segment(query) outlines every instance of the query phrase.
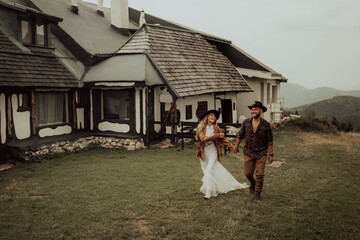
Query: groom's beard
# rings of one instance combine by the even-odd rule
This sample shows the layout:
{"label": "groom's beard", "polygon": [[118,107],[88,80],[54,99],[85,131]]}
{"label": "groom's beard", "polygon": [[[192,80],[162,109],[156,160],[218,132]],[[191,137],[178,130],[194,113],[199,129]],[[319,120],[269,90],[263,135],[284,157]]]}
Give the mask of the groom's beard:
{"label": "groom's beard", "polygon": [[261,113],[257,113],[253,118],[258,119],[260,117]]}

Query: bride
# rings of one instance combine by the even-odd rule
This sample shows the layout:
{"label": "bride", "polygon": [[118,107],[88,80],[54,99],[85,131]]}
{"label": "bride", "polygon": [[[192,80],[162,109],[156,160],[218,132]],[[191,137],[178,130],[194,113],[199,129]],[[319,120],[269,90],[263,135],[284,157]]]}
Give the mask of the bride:
{"label": "bride", "polygon": [[217,120],[220,114],[217,110],[209,110],[200,117],[200,122],[197,127],[196,138],[199,144],[196,155],[201,161],[201,167],[204,174],[202,181],[203,183],[200,190],[205,195],[204,198],[208,199],[211,197],[215,197],[219,194],[226,193],[230,191],[250,187],[245,183],[241,184],[220,164],[222,149],[222,145],[223,145],[233,150],[234,147],[224,136],[217,124]]}

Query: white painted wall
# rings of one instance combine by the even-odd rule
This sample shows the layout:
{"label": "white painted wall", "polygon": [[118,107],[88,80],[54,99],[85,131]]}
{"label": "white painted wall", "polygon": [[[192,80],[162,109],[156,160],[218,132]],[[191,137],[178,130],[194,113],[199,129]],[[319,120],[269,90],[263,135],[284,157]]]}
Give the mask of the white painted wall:
{"label": "white painted wall", "polygon": [[41,138],[51,136],[55,136],[67,134],[71,133],[72,129],[71,126],[67,125],[63,126],[59,126],[54,129],[50,128],[44,128],[39,130],[39,135]]}
{"label": "white painted wall", "polygon": [[135,88],[135,124],[136,132],[139,133],[140,133],[141,124],[140,113],[140,88],[136,87],[138,88]]}
{"label": "white painted wall", "polygon": [[98,124],[98,129],[101,131],[109,131],[121,133],[128,133],[130,130],[130,126],[128,124],[112,123],[107,121],[103,121]]}
{"label": "white painted wall", "polygon": [[0,96],[0,128],[1,138],[1,142],[3,145],[6,141],[6,97],[4,93],[1,93]]}
{"label": "white painted wall", "polygon": [[[208,110],[213,109],[215,108],[214,103],[214,95],[212,94],[205,94],[207,95],[194,96],[183,98],[178,99],[176,103],[177,103],[177,108],[180,112],[180,121],[196,122],[199,120],[196,116],[196,112],[198,104],[198,102],[205,101],[206,101],[208,106]],[[186,121],[186,105],[192,105],[192,119],[187,119]]]}
{"label": "white painted wall", "polygon": [[86,109],[82,108],[76,108],[77,122],[77,129],[84,129],[85,123],[84,114],[84,110]]}
{"label": "white painted wall", "polygon": [[31,134],[30,117],[30,111],[26,111],[18,112],[19,104],[18,95],[13,93],[11,98],[12,104],[12,111],[13,115],[14,127],[16,137],[20,140],[24,139],[29,138]]}
{"label": "white painted wall", "polygon": [[268,96],[267,97],[268,91],[267,92],[268,82],[270,85],[270,100],[272,100],[272,86],[277,86],[277,96],[280,97],[280,82],[276,80],[269,80],[257,78],[250,78],[246,80],[254,90],[254,92],[246,93],[237,93],[237,103],[238,119],[243,115],[247,118],[251,118],[250,109],[247,107],[254,103],[254,101],[261,101],[261,82],[265,83],[264,84],[264,98],[263,105],[267,107],[268,111],[261,116],[269,122],[274,122],[274,120],[280,120],[280,113],[276,113],[276,117],[272,111],[273,107],[272,104],[267,102]]}
{"label": "white painted wall", "polygon": [[94,128],[94,119],[93,104],[93,92],[91,88],[90,90],[89,96],[90,98],[90,129],[93,130]]}
{"label": "white painted wall", "polygon": [[[228,94],[216,95],[217,100],[214,102],[215,96],[214,94],[209,94],[197,96],[193,96],[182,98],[177,99],[176,105],[178,110],[180,111],[180,121],[189,122],[196,122],[199,120],[196,116],[196,111],[198,106],[198,102],[206,101],[208,105],[208,109],[214,109],[219,110],[221,107],[221,99],[229,99],[237,106],[238,100],[238,94],[234,93],[226,93]],[[165,101],[165,111],[169,110],[171,106],[172,98],[169,94],[165,87],[162,91],[159,86],[154,89],[154,112],[155,116],[154,117],[155,121],[160,121],[160,103]],[[192,105],[192,119],[186,119],[186,105]],[[233,123],[236,123],[238,116],[238,108],[236,107],[232,112],[233,118]],[[155,125],[155,131],[159,131],[161,125]],[[169,133],[171,132],[171,127],[166,127],[166,132]],[[222,119],[220,115],[219,122],[222,122]]]}
{"label": "white painted wall", "polygon": [[146,134],[146,121],[147,113],[146,115],[147,103],[147,89],[145,86],[143,89],[143,134]]}

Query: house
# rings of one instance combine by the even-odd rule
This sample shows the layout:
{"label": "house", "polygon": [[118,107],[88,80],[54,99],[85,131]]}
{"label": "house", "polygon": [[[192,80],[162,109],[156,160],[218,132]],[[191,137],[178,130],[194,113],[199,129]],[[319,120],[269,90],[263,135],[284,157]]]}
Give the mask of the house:
{"label": "house", "polygon": [[286,83],[288,79],[283,76],[251,56],[239,49],[243,54],[248,56],[248,60],[252,60],[255,64],[251,67],[245,68],[240,65],[242,67],[237,67],[237,69],[242,75],[254,90],[254,92],[247,94],[239,94],[237,98],[239,102],[237,110],[242,115],[239,118],[239,122],[246,118],[251,117],[250,112],[248,109],[248,104],[243,103],[251,103],[257,100],[258,101],[260,100],[268,110],[263,115],[264,118],[270,122],[275,123],[280,122],[282,111],[282,101],[280,98],[280,87],[281,83]]}
{"label": "house", "polygon": [[[10,0],[0,0],[0,28],[1,32],[0,45],[0,121],[2,146],[31,146],[35,144],[92,135],[148,139],[155,132],[168,132],[176,130],[174,125],[181,121],[196,122],[200,114],[208,109],[215,108],[222,112],[220,122],[229,123],[237,123],[248,114],[247,106],[255,100],[268,100],[269,112],[265,117],[270,120],[277,121],[279,114],[278,99],[281,82],[287,82],[285,78],[240,49],[227,40],[149,15],[128,7],[127,0],[112,1],[112,9],[104,8],[101,0],[97,5],[75,0]],[[169,122],[173,124],[172,128],[164,125]]]}
{"label": "house", "polygon": [[[166,114],[173,108],[176,113],[176,122],[185,121],[196,122],[199,116],[208,109],[217,108],[222,109],[221,101],[230,101],[228,112],[232,112],[232,101],[235,105],[237,92],[250,92],[252,89],[227,58],[216,49],[199,34],[191,31],[157,25],[143,24],[140,28],[113,56],[91,68],[84,77],[84,84],[102,87],[111,86],[112,88],[116,86],[124,88],[116,93],[103,90],[93,100],[102,104],[95,113],[101,111],[101,119],[105,120],[109,128],[112,115],[117,115],[119,120],[123,115],[134,124],[135,134],[145,134],[146,128],[146,121],[166,121]],[[131,115],[125,107],[126,103],[120,104],[117,111],[115,102],[120,103],[125,93],[127,97],[135,94],[135,102],[130,100],[130,106],[134,105],[136,118],[132,119]],[[123,131],[128,131],[133,128],[124,126]],[[157,125],[154,130],[159,130],[161,126]],[[119,124],[113,123],[113,130]],[[99,129],[104,122],[100,122]],[[114,101],[118,95],[118,100]],[[98,123],[98,119],[93,122]]]}
{"label": "house", "polygon": [[[237,93],[253,91],[231,63],[219,50],[218,45],[231,43],[229,41],[206,34],[187,29],[182,26],[152,16],[127,7],[127,1],[115,1],[111,9],[103,8],[100,2],[98,6],[80,1],[76,2],[76,11],[72,12],[69,8],[71,2],[57,1],[32,0],[36,7],[46,12],[62,16],[65,20],[52,30],[56,38],[56,50],[65,47],[70,50],[61,52],[65,54],[72,53],[63,58],[65,63],[68,59],[79,60],[83,66],[82,76],[79,77],[81,87],[88,90],[90,100],[86,112],[85,128],[97,134],[110,134],[124,137],[145,135],[147,120],[163,121],[172,104],[173,99],[177,99],[177,103],[179,121],[197,121],[197,114],[209,108],[227,109],[223,113],[224,121],[237,123],[236,104]],[[181,69],[178,65],[178,75],[184,78],[178,87],[185,89],[187,84],[193,83],[186,88],[195,88],[193,92],[186,95],[178,94],[172,87],[178,79],[172,80],[176,73],[168,78],[150,54],[144,52],[145,43],[138,49],[134,48],[129,52],[125,52],[126,46],[130,46],[134,41],[138,41],[138,32],[144,22],[150,29],[163,28],[177,37],[185,35],[192,36],[185,41],[195,44],[206,45],[206,51],[213,53],[226,64],[226,68],[222,68],[217,74],[213,72],[221,67],[214,67],[215,60],[208,58],[203,61],[210,64],[201,66],[203,73],[190,64]],[[181,54],[172,56],[169,45],[168,51],[158,54],[169,55],[168,64],[172,61],[175,65],[182,62],[175,58],[181,58]],[[217,90],[213,88],[208,91],[197,89],[196,84],[204,88],[208,85],[220,84]],[[154,104],[150,104],[151,109],[147,109],[149,97],[149,90],[154,87],[153,99]],[[226,88],[222,87],[221,83],[229,82],[230,77],[234,81]],[[202,79],[206,70],[211,79],[218,79],[210,83],[210,78]],[[187,49],[180,49],[184,53],[189,54],[192,49],[189,44]],[[159,44],[167,44],[165,36]],[[114,100],[116,95],[123,96],[123,99]],[[166,32],[157,31],[158,36]],[[203,51],[196,54],[206,56]],[[114,14],[125,17],[115,18]],[[118,115],[115,111],[125,111]],[[154,117],[149,120],[146,115]],[[168,66],[172,69],[177,66]]]}
{"label": "house", "polygon": [[46,137],[72,133],[76,128],[76,116],[73,102],[77,94],[78,82],[71,72],[67,70],[57,57],[53,53],[51,46],[50,29],[51,25],[56,25],[63,19],[27,7],[1,0],[0,5],[0,122],[0,130],[1,148],[20,142],[35,142]]}

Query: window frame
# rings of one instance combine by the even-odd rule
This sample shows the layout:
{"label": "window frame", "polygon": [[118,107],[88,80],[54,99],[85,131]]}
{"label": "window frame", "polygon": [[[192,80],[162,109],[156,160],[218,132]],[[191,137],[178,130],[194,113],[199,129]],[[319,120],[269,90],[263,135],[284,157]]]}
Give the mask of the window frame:
{"label": "window frame", "polygon": [[192,105],[186,105],[185,108],[185,114],[186,112],[185,117],[185,119],[188,120],[193,118],[192,109]]}
{"label": "window frame", "polygon": [[[132,97],[133,97],[132,93],[132,89],[114,89],[116,90],[111,89],[107,90],[101,90],[100,93],[100,121],[105,121],[117,123],[128,123],[132,122],[132,112],[133,102]],[[127,91],[128,93],[128,104],[127,109],[128,115],[128,119],[111,119],[105,118],[105,114],[104,110],[105,106],[104,105],[105,103],[104,98],[104,94],[106,94],[106,92],[120,92],[123,91]]]}
{"label": "window frame", "polygon": [[[68,125],[70,122],[70,115],[69,98],[69,94],[68,92],[60,91],[50,91],[52,92],[46,91],[36,91],[35,94],[35,117],[36,119],[35,124],[36,128],[43,128],[47,127],[56,126]],[[38,118],[37,105],[39,104],[39,100],[37,96],[39,94],[51,94],[54,93],[60,93],[64,94],[64,107],[65,121],[61,122],[57,122],[45,123],[42,124],[38,123]]]}
{"label": "window frame", "polygon": [[[31,46],[42,47],[48,48],[49,46],[48,25],[49,23],[45,21],[41,18],[32,16],[28,17],[20,16],[18,18],[18,26],[19,30],[18,31],[19,37],[19,41],[23,44],[27,46]],[[28,22],[28,29],[30,36],[30,43],[28,42],[23,41],[23,38],[22,23],[24,21]],[[38,44],[38,36],[37,31],[38,26],[43,26],[44,32],[44,44]],[[42,23],[41,25],[37,25],[37,23]]]}

